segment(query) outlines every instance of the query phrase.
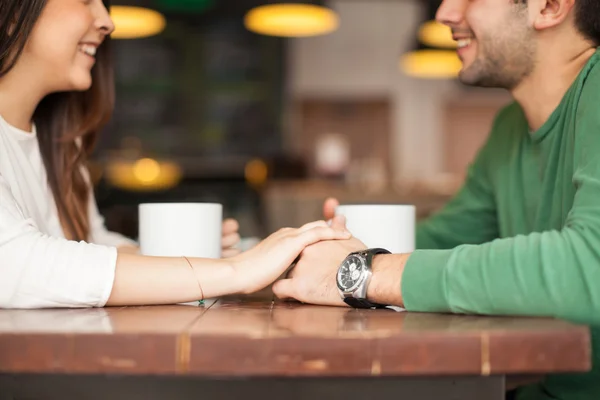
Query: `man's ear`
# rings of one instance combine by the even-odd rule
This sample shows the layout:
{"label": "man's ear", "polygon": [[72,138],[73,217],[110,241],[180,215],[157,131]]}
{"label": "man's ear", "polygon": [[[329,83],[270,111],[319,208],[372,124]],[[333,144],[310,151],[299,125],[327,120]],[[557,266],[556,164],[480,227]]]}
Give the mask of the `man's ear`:
{"label": "man's ear", "polygon": [[554,27],[560,25],[568,18],[573,10],[575,0],[533,0],[529,2],[530,12],[534,14],[532,15],[533,21],[533,27],[537,30],[542,30]]}

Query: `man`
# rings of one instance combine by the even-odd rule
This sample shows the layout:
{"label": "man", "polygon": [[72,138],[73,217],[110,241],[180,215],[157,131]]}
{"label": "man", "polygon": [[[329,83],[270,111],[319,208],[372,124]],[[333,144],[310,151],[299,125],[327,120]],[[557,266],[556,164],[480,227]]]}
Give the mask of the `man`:
{"label": "man", "polygon": [[[489,138],[470,168],[465,184],[455,198],[439,213],[421,224],[417,231],[417,250],[411,254],[375,254],[370,264],[373,274],[360,303],[346,301],[355,306],[378,304],[404,306],[408,311],[551,316],[600,325],[600,49],[600,0],[443,0],[437,14],[437,20],[451,27],[463,65],[459,80],[468,85],[506,88],[516,100],[500,112],[495,121]],[[344,305],[336,283],[338,269],[350,252],[365,249],[365,245],[353,238],[347,241],[320,243],[306,249],[289,278],[276,283],[273,289],[277,296],[315,304]],[[550,377],[539,383],[519,390],[518,399],[600,399],[600,376],[592,374]],[[331,218],[337,201],[329,199],[325,205],[325,218]],[[600,349],[593,356],[598,361]]]}

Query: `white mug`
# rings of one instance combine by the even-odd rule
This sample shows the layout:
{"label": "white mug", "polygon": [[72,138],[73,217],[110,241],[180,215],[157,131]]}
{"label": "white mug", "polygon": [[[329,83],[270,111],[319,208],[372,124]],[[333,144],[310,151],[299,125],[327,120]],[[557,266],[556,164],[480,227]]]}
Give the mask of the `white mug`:
{"label": "white mug", "polygon": [[342,215],[346,217],[348,230],[357,238],[370,248],[384,248],[393,253],[408,253],[415,250],[415,237],[416,207],[412,205],[389,205],[363,204],[361,205],[341,205],[336,208],[336,215]]}
{"label": "white mug", "polygon": [[222,205],[214,203],[148,203],[139,205],[139,230],[140,252],[144,255],[155,256],[176,257],[221,258],[222,217]]}

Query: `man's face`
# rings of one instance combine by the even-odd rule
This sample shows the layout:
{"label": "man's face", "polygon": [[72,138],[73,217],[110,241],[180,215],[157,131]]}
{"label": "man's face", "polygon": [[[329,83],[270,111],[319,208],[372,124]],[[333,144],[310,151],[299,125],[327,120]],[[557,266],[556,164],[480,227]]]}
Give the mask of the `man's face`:
{"label": "man's face", "polygon": [[459,77],[460,81],[468,85],[512,89],[533,71],[535,64],[536,47],[534,39],[534,30],[529,23],[527,5],[515,0],[443,0],[437,14],[438,21],[449,26],[452,30],[454,39],[458,42],[458,54],[463,64]]}

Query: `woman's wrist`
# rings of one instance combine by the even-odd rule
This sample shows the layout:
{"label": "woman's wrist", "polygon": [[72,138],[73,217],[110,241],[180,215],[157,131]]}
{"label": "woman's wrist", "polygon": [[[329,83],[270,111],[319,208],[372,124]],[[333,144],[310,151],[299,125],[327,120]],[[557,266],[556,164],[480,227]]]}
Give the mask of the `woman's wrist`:
{"label": "woman's wrist", "polygon": [[209,261],[209,259],[189,258],[193,267],[196,278],[204,294],[204,298],[213,298],[225,295],[243,293],[242,283],[236,268],[230,259],[214,259]]}

